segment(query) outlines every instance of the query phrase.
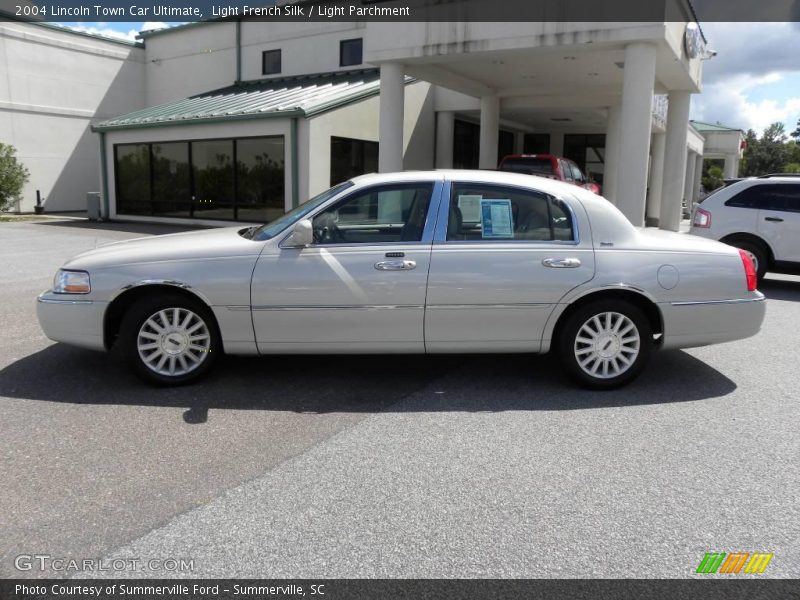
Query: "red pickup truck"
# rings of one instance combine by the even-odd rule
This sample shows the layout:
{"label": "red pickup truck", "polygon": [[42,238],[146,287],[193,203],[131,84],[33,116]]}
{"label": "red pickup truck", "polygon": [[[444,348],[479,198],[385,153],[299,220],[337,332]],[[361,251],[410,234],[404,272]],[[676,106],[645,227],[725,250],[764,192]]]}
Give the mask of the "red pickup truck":
{"label": "red pickup truck", "polygon": [[586,177],[575,163],[568,159],[550,154],[514,154],[505,156],[500,162],[497,170],[541,176],[568,182],[580,186],[597,194],[601,193],[600,186]]}

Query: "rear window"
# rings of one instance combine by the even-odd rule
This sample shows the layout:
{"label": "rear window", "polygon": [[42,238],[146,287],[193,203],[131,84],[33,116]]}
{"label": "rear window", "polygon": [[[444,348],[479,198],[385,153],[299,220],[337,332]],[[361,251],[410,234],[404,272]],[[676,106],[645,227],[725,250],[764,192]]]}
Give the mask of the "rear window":
{"label": "rear window", "polygon": [[800,184],[784,183],[754,185],[748,187],[725,202],[725,206],[756,209],[793,212],[800,212]]}
{"label": "rear window", "polygon": [[500,171],[506,171],[526,174],[554,177],[552,162],[549,158],[523,157],[517,158],[510,158],[503,161],[500,166]]}

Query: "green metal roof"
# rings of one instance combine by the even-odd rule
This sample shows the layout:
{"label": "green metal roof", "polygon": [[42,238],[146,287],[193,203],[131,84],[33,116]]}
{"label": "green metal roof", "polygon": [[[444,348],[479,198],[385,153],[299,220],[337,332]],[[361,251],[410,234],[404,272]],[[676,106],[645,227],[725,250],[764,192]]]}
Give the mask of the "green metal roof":
{"label": "green metal roof", "polygon": [[690,120],[690,124],[696,129],[701,132],[726,131],[742,131],[741,129],[728,127],[723,125],[719,123],[713,124],[700,121]]}
{"label": "green metal roof", "polygon": [[[248,119],[299,117],[309,117],[379,93],[379,69],[363,69],[361,70],[279,78],[237,84],[221,89],[126,114],[94,125],[93,130],[98,131],[219,122]],[[412,78],[406,77],[406,83],[413,82]]]}

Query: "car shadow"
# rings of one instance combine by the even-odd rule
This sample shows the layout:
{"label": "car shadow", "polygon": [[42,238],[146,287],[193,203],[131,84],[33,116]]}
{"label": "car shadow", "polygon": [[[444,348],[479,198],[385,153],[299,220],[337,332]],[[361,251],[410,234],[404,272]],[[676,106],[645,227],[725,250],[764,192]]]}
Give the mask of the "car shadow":
{"label": "car shadow", "polygon": [[29,223],[36,226],[67,228],[73,230],[111,231],[147,235],[161,235],[206,229],[210,227],[195,225],[179,225],[156,223],[142,223],[107,221],[91,221],[87,219],[52,219]]}
{"label": "car shadow", "polygon": [[782,279],[767,277],[761,281],[758,288],[768,299],[772,299],[797,302],[800,302],[800,279]]}
{"label": "car shadow", "polygon": [[333,412],[436,411],[494,412],[499,411],[572,410],[707,400],[729,394],[737,388],[735,383],[711,366],[682,351],[657,352],[641,377],[622,389],[602,392],[579,389],[565,378],[556,360],[548,355],[458,355],[312,356],[222,357],[209,377],[193,385],[171,388],[157,388],[141,383],[116,356],[56,344],[19,360],[0,371],[0,396],[77,404],[185,407],[184,420],[188,423],[205,423],[209,409],[227,409],[329,413]]}

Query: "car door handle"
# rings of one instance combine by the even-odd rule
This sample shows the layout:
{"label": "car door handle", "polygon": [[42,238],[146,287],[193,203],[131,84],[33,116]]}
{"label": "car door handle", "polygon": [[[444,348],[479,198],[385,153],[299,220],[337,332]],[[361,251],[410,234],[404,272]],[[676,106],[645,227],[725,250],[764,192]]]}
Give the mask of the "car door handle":
{"label": "car door handle", "polygon": [[416,268],[416,262],[412,260],[390,260],[386,261],[382,261],[375,263],[374,268],[383,271],[390,271],[411,270]]}
{"label": "car door handle", "polygon": [[576,268],[581,266],[581,261],[576,258],[547,258],[542,261],[542,264],[547,267],[556,268]]}
{"label": "car door handle", "polygon": [[785,220],[784,219],[777,217],[765,217],[765,221],[774,222],[782,222]]}

